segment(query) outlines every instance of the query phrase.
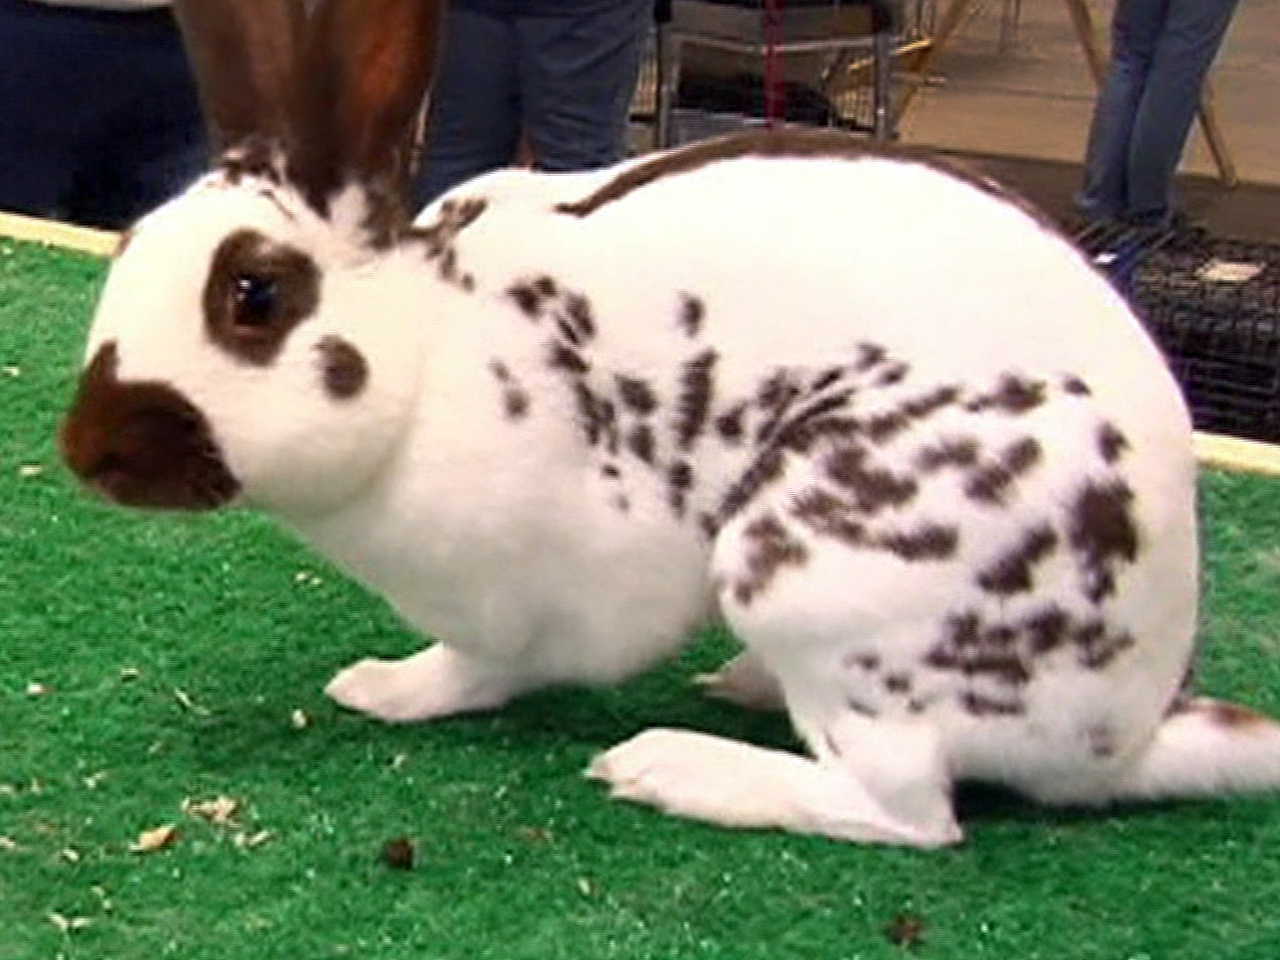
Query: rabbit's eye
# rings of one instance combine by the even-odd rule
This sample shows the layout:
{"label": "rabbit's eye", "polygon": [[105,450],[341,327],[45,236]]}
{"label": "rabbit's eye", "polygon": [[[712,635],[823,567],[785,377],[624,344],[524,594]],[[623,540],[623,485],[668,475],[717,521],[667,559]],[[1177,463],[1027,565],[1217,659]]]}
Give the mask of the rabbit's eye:
{"label": "rabbit's eye", "polygon": [[233,320],[236,326],[254,328],[267,326],[275,317],[278,300],[278,290],[276,281],[272,278],[258,274],[240,274],[235,278],[233,290],[234,306]]}

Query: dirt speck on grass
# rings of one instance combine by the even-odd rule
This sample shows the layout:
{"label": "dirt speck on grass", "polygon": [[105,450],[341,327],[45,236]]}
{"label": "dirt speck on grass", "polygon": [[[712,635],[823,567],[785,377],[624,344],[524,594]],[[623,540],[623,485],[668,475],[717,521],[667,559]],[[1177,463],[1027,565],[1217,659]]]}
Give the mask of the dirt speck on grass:
{"label": "dirt speck on grass", "polygon": [[541,845],[549,842],[554,838],[552,833],[548,828],[530,825],[521,825],[516,828],[515,832],[518,838],[528,843]]}
{"label": "dirt speck on grass", "polygon": [[415,848],[413,842],[404,836],[387,841],[382,848],[381,857],[382,862],[392,869],[409,870],[413,868],[415,860]]}
{"label": "dirt speck on grass", "polygon": [[915,947],[923,942],[924,922],[919,916],[909,913],[903,913],[894,917],[886,926],[884,932],[889,941],[900,947],[908,949]]}

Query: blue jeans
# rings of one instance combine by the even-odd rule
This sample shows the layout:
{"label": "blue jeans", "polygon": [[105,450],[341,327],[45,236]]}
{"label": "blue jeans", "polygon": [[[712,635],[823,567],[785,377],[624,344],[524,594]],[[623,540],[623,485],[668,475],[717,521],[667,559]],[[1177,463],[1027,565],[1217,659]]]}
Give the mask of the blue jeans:
{"label": "blue jeans", "polygon": [[432,92],[422,167],[417,183],[418,200],[424,205],[455,185],[484,172],[512,164],[524,136],[540,169],[555,171],[585,170],[614,163],[624,156],[627,120],[643,47],[652,20],[653,0],[607,0],[603,2],[562,4],[561,12],[547,13],[555,4],[508,0],[455,0],[447,9],[441,58]]}
{"label": "blue jeans", "polygon": [[1086,153],[1083,185],[1076,201],[1082,212],[1092,216],[1124,219],[1139,223],[1159,223],[1171,214],[1173,179],[1198,107],[1203,81],[1219,49],[1238,0],[1117,0],[1112,23],[1112,48],[1109,69],[1095,106]]}
{"label": "blue jeans", "polygon": [[0,209],[111,228],[123,226],[182,188],[207,165],[207,142],[196,89],[176,25],[169,10],[121,11],[48,5],[27,0],[0,0],[0,201]]}

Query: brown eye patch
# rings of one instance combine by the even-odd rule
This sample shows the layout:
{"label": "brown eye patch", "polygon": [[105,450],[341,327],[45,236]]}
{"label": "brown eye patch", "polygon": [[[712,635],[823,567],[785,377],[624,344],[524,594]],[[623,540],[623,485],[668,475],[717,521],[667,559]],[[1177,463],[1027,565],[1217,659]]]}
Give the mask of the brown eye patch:
{"label": "brown eye patch", "polygon": [[347,400],[355,397],[364,389],[368,375],[368,365],[362,353],[347,341],[337,335],[327,335],[317,343],[317,349],[321,356],[323,384],[327,393],[335,400]]}
{"label": "brown eye patch", "polygon": [[256,231],[245,229],[234,232],[221,242],[213,257],[203,295],[203,307],[206,333],[216,345],[240,361],[257,366],[266,366],[272,363],[292,330],[315,311],[319,300],[320,270],[311,257],[295,248],[273,242]]}

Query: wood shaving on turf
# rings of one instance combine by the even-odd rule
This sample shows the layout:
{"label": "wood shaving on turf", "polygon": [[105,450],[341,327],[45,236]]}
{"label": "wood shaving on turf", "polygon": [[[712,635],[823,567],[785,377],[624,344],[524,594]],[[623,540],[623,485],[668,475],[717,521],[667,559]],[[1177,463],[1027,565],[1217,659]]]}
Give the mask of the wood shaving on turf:
{"label": "wood shaving on turf", "polygon": [[232,819],[239,808],[239,802],[234,798],[227,796],[219,796],[209,800],[195,801],[188,797],[183,800],[182,811],[188,816],[200,818],[216,825],[223,826],[231,824]]}
{"label": "wood shaving on turf", "polygon": [[178,838],[179,833],[175,825],[169,824],[143,831],[138,838],[130,847],[130,852],[142,854],[155,852],[166,848],[174,844]]}

